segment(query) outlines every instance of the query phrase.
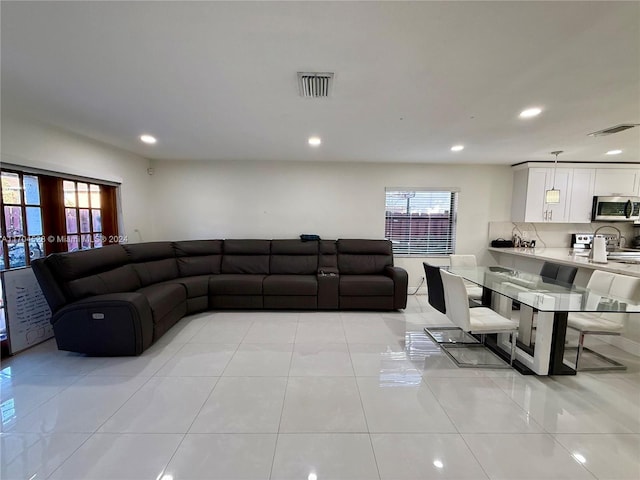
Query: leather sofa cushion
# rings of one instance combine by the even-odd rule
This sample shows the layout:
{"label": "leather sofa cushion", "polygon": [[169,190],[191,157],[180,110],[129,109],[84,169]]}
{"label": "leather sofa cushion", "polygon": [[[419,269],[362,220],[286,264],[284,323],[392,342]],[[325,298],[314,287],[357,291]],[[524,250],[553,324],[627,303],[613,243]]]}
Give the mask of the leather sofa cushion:
{"label": "leather sofa cushion", "polygon": [[186,290],[184,286],[179,284],[157,284],[141,288],[137,292],[142,294],[147,298],[153,314],[154,322],[163,318],[182,303],[186,303]]}
{"label": "leather sofa cushion", "polygon": [[394,296],[394,284],[391,278],[381,275],[341,275],[339,288],[340,296]]}
{"label": "leather sofa cushion", "polygon": [[113,269],[128,264],[129,260],[128,256],[122,245],[108,245],[101,248],[67,253],[54,253],[48,257],[48,262],[53,271],[55,276],[64,282],[77,279]]}
{"label": "leather sofa cushion", "polygon": [[224,241],[223,248],[224,254],[241,255],[266,255],[270,254],[271,244],[271,240],[258,240],[250,239],[246,240],[230,239]]}
{"label": "leather sofa cushion", "polygon": [[391,255],[359,254],[338,254],[338,267],[341,275],[364,275],[379,274],[383,272],[386,266],[393,266],[393,258]]}
{"label": "leather sofa cushion", "polygon": [[130,292],[137,290],[141,287],[141,283],[132,265],[125,265],[114,269],[86,277],[78,278],[67,283],[67,288],[70,295],[75,300],[77,300],[91,296],[113,293]]}
{"label": "leather sofa cushion", "polygon": [[271,240],[271,254],[290,255],[317,255],[319,247],[318,241],[309,241],[305,242],[295,239],[288,239],[284,240]]}
{"label": "leather sofa cushion", "polygon": [[314,275],[269,275],[264,279],[263,284],[264,295],[306,295],[313,296],[317,295],[318,287],[317,277]]}
{"label": "leather sofa cushion", "polygon": [[170,258],[175,258],[175,253],[173,247],[172,242],[145,242],[147,243],[131,244],[127,244],[123,246],[132,262],[145,262]]}
{"label": "leather sofa cushion", "polygon": [[271,240],[270,274],[277,274],[311,275],[317,273],[318,263],[318,241],[303,242],[300,240]]}
{"label": "leather sofa cushion", "polygon": [[181,277],[164,282],[163,284],[179,284],[185,286],[187,293],[187,298],[191,298],[207,296],[208,292],[210,275],[198,275],[200,276]]}
{"label": "leather sofa cushion", "polygon": [[222,240],[191,240],[187,241],[181,241],[173,242],[174,251],[177,257],[188,257],[199,256],[218,255],[222,254],[222,248],[223,244]]}
{"label": "leather sofa cushion", "polygon": [[354,239],[339,239],[336,244],[338,253],[348,253],[365,255],[366,254],[387,255],[391,255],[393,254],[391,241],[387,240],[376,240]]}
{"label": "leather sofa cushion", "polygon": [[270,257],[269,255],[235,255],[225,254],[222,259],[221,270],[222,274],[268,274]]}
{"label": "leather sofa cushion", "polygon": [[318,255],[276,255],[272,254],[270,258],[270,274],[277,274],[310,275],[317,273],[318,265]]}
{"label": "leather sofa cushion", "polygon": [[263,291],[263,281],[266,275],[242,274],[223,274],[211,276],[209,282],[209,291],[210,295],[262,295]]}
{"label": "leather sofa cushion", "polygon": [[146,286],[179,277],[178,276],[178,270],[176,258],[167,258],[165,259],[134,264],[133,266],[140,279],[142,286]]}
{"label": "leather sofa cushion", "polygon": [[393,258],[392,243],[388,240],[339,239],[336,244],[338,255],[338,267],[341,275],[346,274],[366,275],[382,273],[386,266],[393,266]]}
{"label": "leather sofa cushion", "polygon": [[177,257],[177,263],[180,276],[186,277],[190,276],[212,274],[218,274],[221,270],[222,255],[203,255],[205,256],[181,257]]}
{"label": "leather sofa cushion", "polygon": [[319,252],[322,254],[333,255],[337,254],[337,244],[335,240],[321,240],[319,243]]}
{"label": "leather sofa cushion", "polygon": [[332,240],[321,240],[320,242],[319,249],[320,253],[318,262],[319,264],[318,268],[321,269],[333,268],[337,269],[337,246],[336,241]]}

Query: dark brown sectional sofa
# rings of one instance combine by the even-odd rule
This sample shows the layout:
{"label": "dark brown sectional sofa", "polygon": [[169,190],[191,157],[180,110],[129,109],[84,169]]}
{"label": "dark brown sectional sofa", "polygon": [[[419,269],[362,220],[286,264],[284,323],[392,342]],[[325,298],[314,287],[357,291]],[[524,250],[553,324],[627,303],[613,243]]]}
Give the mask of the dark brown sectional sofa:
{"label": "dark brown sectional sofa", "polygon": [[112,245],[98,249],[67,253],[57,253],[32,262],[32,267],[52,311],[52,323],[58,349],[103,356],[138,355],[150,346],[185,315],[214,309],[379,310],[405,309],[407,298],[407,272],[394,265],[390,241],[352,239],[308,241],[294,240],[231,240],[203,240]]}

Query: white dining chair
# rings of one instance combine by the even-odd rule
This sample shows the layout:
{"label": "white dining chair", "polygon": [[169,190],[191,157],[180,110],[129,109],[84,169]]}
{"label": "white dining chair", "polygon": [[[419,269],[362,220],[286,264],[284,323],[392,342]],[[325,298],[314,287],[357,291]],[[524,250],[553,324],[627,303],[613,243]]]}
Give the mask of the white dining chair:
{"label": "white dining chair", "polygon": [[[613,359],[592,350],[584,346],[585,335],[621,335],[624,330],[629,313],[610,313],[601,311],[599,312],[588,312],[570,313],[567,322],[569,328],[578,331],[579,336],[576,359],[576,370],[623,370],[627,367]],[[638,310],[640,303],[640,278],[596,270],[592,274],[587,285],[589,295],[586,304],[587,309],[596,309],[604,297],[612,297],[622,299],[626,299],[628,303],[627,307],[628,311]],[[593,367],[580,367],[580,360],[585,350],[608,363],[609,365]]]}
{"label": "white dining chair", "polygon": [[[512,365],[515,357],[515,351],[518,323],[509,319],[486,307],[469,308],[465,285],[462,277],[450,273],[444,270],[440,270],[445,294],[446,316],[460,329],[467,333],[480,335],[483,342],[485,334],[511,334],[511,342],[510,365]],[[454,345],[442,344],[441,347],[459,364],[458,360],[447,351],[448,348],[459,348]],[[468,363],[463,366],[476,366]],[[474,345],[464,345],[470,347]]]}
{"label": "white dining chair", "polygon": [[[450,266],[455,267],[476,267],[477,263],[476,256],[472,254],[454,254],[450,256]],[[481,303],[483,293],[483,289],[477,285],[465,280],[464,282],[468,298],[479,303]]]}

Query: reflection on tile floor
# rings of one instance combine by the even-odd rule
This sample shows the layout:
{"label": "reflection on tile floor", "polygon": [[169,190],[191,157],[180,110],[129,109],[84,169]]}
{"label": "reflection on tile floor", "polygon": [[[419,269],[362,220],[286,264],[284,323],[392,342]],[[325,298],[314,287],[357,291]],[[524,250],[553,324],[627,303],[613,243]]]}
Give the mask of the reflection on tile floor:
{"label": "reflection on tile floor", "polygon": [[447,318],[430,308],[424,296],[413,296],[404,312],[211,312],[185,318],[139,358],[90,358],[57,350],[50,340],[1,363],[0,477],[4,479],[123,479],[134,480],[235,479],[426,479],[435,478],[482,479],[640,479],[640,359],[604,343],[600,350],[628,365],[628,371],[580,373],[573,377],[525,377],[511,370],[460,369],[424,334],[424,327],[448,324]]}

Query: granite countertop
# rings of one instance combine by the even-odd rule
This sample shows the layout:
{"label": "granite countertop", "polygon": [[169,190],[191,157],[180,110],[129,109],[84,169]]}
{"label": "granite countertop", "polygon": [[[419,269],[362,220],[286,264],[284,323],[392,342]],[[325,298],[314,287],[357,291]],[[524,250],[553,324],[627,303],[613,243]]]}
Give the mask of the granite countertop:
{"label": "granite countertop", "polygon": [[610,261],[606,264],[592,263],[587,256],[589,252],[581,252],[575,253],[573,249],[567,248],[499,248],[489,247],[488,251],[504,254],[513,255],[537,259],[544,261],[551,261],[555,263],[568,265],[595,270],[600,270],[633,276],[640,277],[640,264],[632,264]]}

